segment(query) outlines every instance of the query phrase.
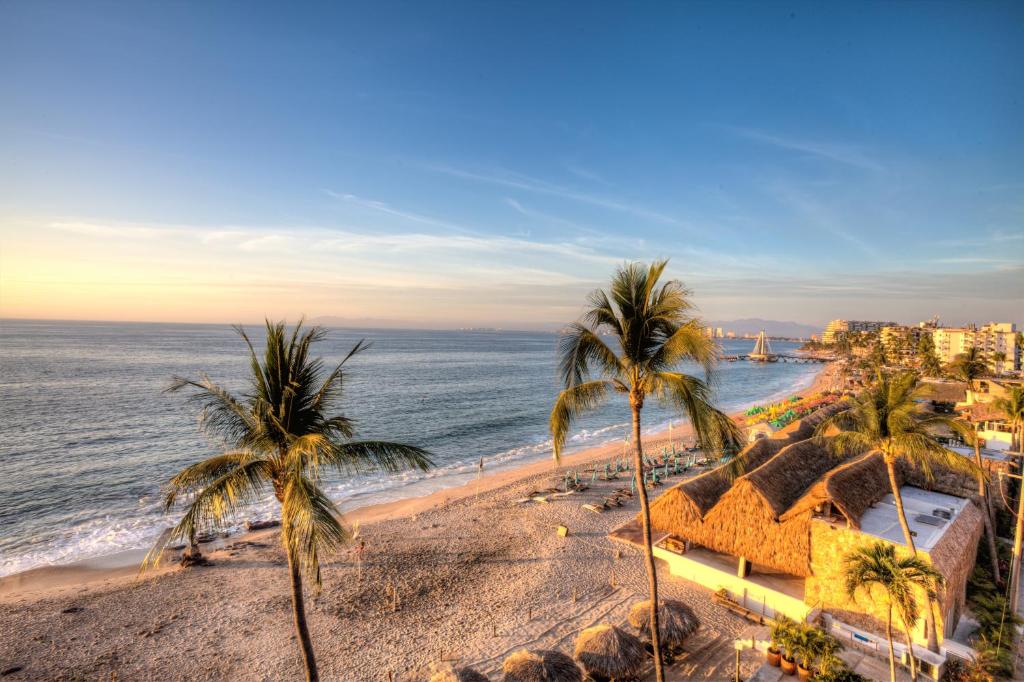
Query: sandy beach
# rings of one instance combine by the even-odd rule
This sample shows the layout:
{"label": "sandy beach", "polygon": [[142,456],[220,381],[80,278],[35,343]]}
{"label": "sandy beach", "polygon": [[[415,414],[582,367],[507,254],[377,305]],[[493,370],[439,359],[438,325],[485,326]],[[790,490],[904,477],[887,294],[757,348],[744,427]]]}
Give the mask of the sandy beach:
{"label": "sandy beach", "polygon": [[[324,680],[420,679],[432,660],[457,659],[493,676],[505,655],[520,647],[570,649],[578,630],[598,622],[623,623],[630,604],[643,598],[646,583],[639,554],[606,538],[608,531],[637,514],[636,500],[598,515],[582,507],[629,481],[599,482],[583,493],[549,498],[549,503],[523,502],[528,493],[558,485],[567,469],[579,469],[620,455],[621,444],[613,443],[567,456],[559,470],[550,462],[537,462],[426,496],[357,509],[345,516],[350,525],[358,522],[364,553],[342,552],[324,562],[322,592],[309,597],[306,608]],[[302,666],[294,639],[285,559],[274,529],[232,537],[208,553],[214,565],[181,570],[171,561],[163,568],[138,577],[135,553],[76,565],[37,569],[0,579],[0,671],[5,680],[78,679],[181,679],[279,680],[300,678]],[[666,596],[690,603],[704,624],[687,648],[692,651],[674,679],[732,679],[732,642],[747,622],[711,604],[707,591],[668,576],[661,581]],[[833,387],[835,366],[827,365],[804,395]],[[667,443],[667,433],[645,437],[645,450],[655,454]],[[744,663],[748,673],[760,661],[748,653]],[[690,434],[676,428],[673,440],[681,443]],[[569,527],[566,538],[555,532],[558,525]]]}

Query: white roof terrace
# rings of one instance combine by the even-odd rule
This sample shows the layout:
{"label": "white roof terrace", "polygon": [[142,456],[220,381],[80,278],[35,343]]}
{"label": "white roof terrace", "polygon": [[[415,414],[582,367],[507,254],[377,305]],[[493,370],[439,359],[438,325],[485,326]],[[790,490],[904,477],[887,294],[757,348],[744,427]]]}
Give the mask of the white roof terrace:
{"label": "white roof terrace", "polygon": [[[949,526],[954,522],[969,500],[910,486],[903,486],[900,490],[906,516],[917,548],[926,551],[935,547]],[[905,544],[903,532],[900,526],[893,495],[889,494],[870,507],[860,519],[860,528],[861,532],[901,545]]]}

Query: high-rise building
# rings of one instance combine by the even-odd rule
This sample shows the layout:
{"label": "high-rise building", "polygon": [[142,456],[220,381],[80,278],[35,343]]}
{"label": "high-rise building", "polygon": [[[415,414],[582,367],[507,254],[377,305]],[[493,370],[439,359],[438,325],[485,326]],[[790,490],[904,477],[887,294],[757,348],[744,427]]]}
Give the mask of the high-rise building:
{"label": "high-rise building", "polygon": [[829,322],[826,326],[823,333],[822,338],[823,343],[832,344],[838,341],[844,336],[849,333],[862,332],[879,332],[883,327],[890,326],[896,327],[896,322],[851,320],[836,319]]}
{"label": "high-rise building", "polygon": [[964,327],[938,327],[933,330],[933,339],[937,355],[943,364],[951,362],[959,355],[965,353],[972,347],[977,348],[983,354],[991,368],[998,373],[1017,370],[1021,368],[1020,350],[1017,345],[1017,332],[1015,323],[996,323],[992,322],[979,328],[975,324]]}
{"label": "high-rise building", "polygon": [[723,338],[724,334],[723,333],[723,328],[721,327],[716,327],[715,332],[715,338]]}

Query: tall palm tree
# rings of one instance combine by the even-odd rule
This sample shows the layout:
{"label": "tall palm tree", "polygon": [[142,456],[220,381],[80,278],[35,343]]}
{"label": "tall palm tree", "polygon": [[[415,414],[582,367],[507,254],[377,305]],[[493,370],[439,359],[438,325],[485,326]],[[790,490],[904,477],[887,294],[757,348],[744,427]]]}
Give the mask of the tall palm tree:
{"label": "tall palm tree", "polygon": [[250,367],[249,389],[238,397],[203,375],[197,380],[175,377],[168,391],[190,391],[190,401],[201,408],[201,425],[208,433],[224,442],[227,451],[185,468],[170,480],[164,503],[167,512],[183,499],[187,504],[186,513],[168,536],[151,551],[143,567],[157,563],[167,542],[193,537],[205,529],[215,527],[247,504],[261,499],[271,489],[281,508],[281,538],[289,565],[294,621],[309,682],[319,679],[305,614],[303,590],[303,570],[319,588],[321,581],[320,558],[336,549],[350,537],[340,520],[340,511],[319,486],[323,469],[331,469],[346,475],[368,470],[398,471],[404,468],[426,469],[432,465],[429,453],[418,447],[391,442],[351,440],[355,433],[355,421],[334,411],[341,398],[346,362],[369,346],[360,340],[333,370],[325,374],[322,360],[308,356],[312,344],[325,338],[325,330],[318,328],[303,330],[301,321],[288,335],[284,324],[266,322],[267,339],[262,363],[244,329],[235,328],[248,347]]}
{"label": "tall palm tree", "polygon": [[[957,356],[948,368],[949,372],[958,379],[965,382],[972,396],[971,402],[976,401],[977,381],[988,373],[988,368],[984,354],[976,347],[971,347],[967,352]],[[980,452],[980,445],[981,439],[978,433],[978,422],[972,422],[972,441],[975,465],[982,474],[977,477],[979,495],[983,501],[986,519],[986,530],[990,537],[990,550],[994,552],[995,545],[994,524],[994,509],[989,496],[989,486],[986,478],[983,473],[983,464]],[[998,568],[998,561],[994,559],[993,563],[996,568],[993,574],[997,583],[1001,583],[1001,578]]]}
{"label": "tall palm tree", "polygon": [[[830,441],[830,448],[839,453],[857,454],[877,449],[882,453],[904,539],[913,556],[918,555],[904,509],[897,472],[897,463],[901,461],[919,468],[927,477],[931,477],[934,465],[977,476],[982,473],[971,461],[941,445],[930,431],[939,425],[962,432],[964,427],[960,421],[948,416],[926,413],[921,405],[926,396],[912,371],[896,375],[879,375],[877,381],[851,400],[850,406],[825,420],[818,426],[817,435],[821,439],[830,428],[841,429]],[[937,636],[932,608],[927,608],[929,649],[937,648]],[[994,547],[994,535],[989,533],[990,547]]]}
{"label": "tall palm tree", "polygon": [[1003,363],[1007,360],[1007,354],[1003,351],[996,351],[991,354],[990,359],[993,365],[994,371],[1001,372]]}
{"label": "tall palm tree", "polygon": [[[581,320],[569,326],[559,339],[560,374],[564,388],[558,396],[549,418],[557,462],[574,419],[604,402],[613,391],[628,398],[632,414],[635,476],[640,504],[651,607],[650,622],[657,681],[663,680],[658,620],[657,576],[652,549],[649,504],[643,477],[644,468],[641,435],[641,412],[648,396],[653,396],[688,415],[697,439],[704,447],[717,449],[741,440],[736,424],[713,405],[710,382],[718,354],[717,346],[705,333],[701,323],[691,315],[694,309],[690,291],[674,279],[658,285],[668,261],[658,261],[648,266],[632,262],[616,270],[608,292],[597,290],[588,295],[588,306]],[[693,361],[703,367],[704,379],[679,372],[678,367],[684,361]],[[607,332],[616,341],[617,349],[611,348],[601,336]]]}
{"label": "tall palm tree", "polygon": [[920,615],[916,594],[923,591],[927,600],[934,599],[937,590],[943,581],[942,575],[928,563],[914,556],[897,557],[893,544],[878,542],[869,547],[861,547],[846,556],[844,562],[844,575],[846,592],[850,599],[855,599],[859,592],[865,592],[869,599],[874,599],[874,593],[881,591],[887,601],[887,613],[886,632],[888,640],[891,682],[895,682],[895,660],[893,644],[892,619],[894,609],[902,623],[910,658],[912,679],[917,679],[916,661],[913,655],[911,628]]}
{"label": "tall palm tree", "polygon": [[1000,397],[993,401],[993,406],[1003,414],[1011,429],[1011,449],[1019,453],[1024,447],[1024,387],[1013,386],[1005,397]]}

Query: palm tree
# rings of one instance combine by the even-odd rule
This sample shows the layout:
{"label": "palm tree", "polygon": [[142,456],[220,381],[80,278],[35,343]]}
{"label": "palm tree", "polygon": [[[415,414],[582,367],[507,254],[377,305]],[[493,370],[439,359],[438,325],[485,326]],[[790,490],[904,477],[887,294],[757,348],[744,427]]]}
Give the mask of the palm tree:
{"label": "palm tree", "polygon": [[957,355],[947,368],[948,372],[955,378],[966,383],[969,391],[973,394],[977,391],[977,381],[987,374],[989,370],[985,354],[976,347],[971,347],[964,353]]}
{"label": "palm tree", "polygon": [[1003,414],[1011,429],[1011,449],[1019,453],[1024,447],[1024,387],[1016,386],[1010,388],[1010,392],[1004,397],[1000,397],[993,401],[993,406]]}
{"label": "palm tree", "polygon": [[891,682],[895,682],[895,661],[892,630],[892,618],[894,609],[902,622],[910,658],[912,680],[917,677],[916,662],[913,654],[911,628],[918,618],[919,608],[915,593],[923,590],[928,600],[934,599],[937,590],[943,581],[942,575],[928,563],[914,556],[897,557],[893,544],[878,542],[869,547],[861,547],[847,555],[844,562],[844,574],[846,591],[849,598],[854,601],[858,592],[866,592],[870,600],[880,588],[887,600],[887,615],[886,630],[889,646],[890,674]]}
{"label": "palm tree", "polygon": [[[697,439],[705,447],[719,449],[740,439],[737,425],[713,405],[709,382],[719,353],[713,340],[707,337],[700,322],[690,315],[694,308],[690,292],[676,279],[658,284],[668,261],[658,261],[648,267],[634,262],[619,268],[612,279],[609,293],[598,289],[590,294],[586,311],[580,321],[569,326],[559,340],[560,374],[564,388],[557,398],[549,419],[557,463],[572,423],[580,415],[599,406],[613,391],[628,397],[633,419],[634,469],[641,510],[645,554],[651,605],[650,625],[657,681],[663,680],[659,638],[657,582],[651,539],[649,504],[643,478],[644,467],[641,434],[641,412],[647,397],[652,395],[684,412],[690,419]],[[704,380],[676,371],[679,363],[692,360],[703,367]],[[619,354],[606,344],[601,335],[607,331],[617,342]]]}
{"label": "palm tree", "polygon": [[1002,371],[1002,364],[1007,360],[1007,354],[1003,351],[996,351],[992,353],[990,358],[993,364],[993,368],[997,373]]}
{"label": "palm tree", "polygon": [[185,468],[170,480],[164,503],[166,512],[187,497],[185,514],[170,534],[152,549],[143,567],[156,564],[166,543],[193,536],[218,524],[271,489],[281,508],[281,538],[289,565],[294,621],[309,682],[319,679],[304,609],[303,572],[321,585],[320,558],[338,548],[350,537],[340,520],[340,511],[319,486],[322,471],[328,468],[347,475],[366,470],[397,471],[404,468],[425,469],[432,465],[429,453],[420,448],[386,441],[355,441],[354,420],[333,411],[341,399],[345,362],[369,346],[360,340],[334,369],[325,375],[322,360],[309,357],[310,346],[326,336],[323,328],[301,329],[301,322],[288,334],[283,323],[266,323],[267,340],[262,363],[243,328],[235,328],[248,347],[250,367],[249,390],[238,397],[203,375],[197,380],[175,377],[168,391],[190,391],[190,401],[201,408],[201,425],[208,433],[224,441],[227,451]]}
{"label": "palm tree", "polygon": [[[988,370],[984,354],[975,347],[971,347],[966,353],[958,355],[950,365],[948,369],[953,376],[966,383],[971,395],[971,403],[975,400],[974,396],[977,389],[977,380],[986,374]],[[972,428],[972,443],[974,451],[974,462],[980,473],[977,478],[978,492],[983,502],[986,521],[986,530],[990,539],[989,543],[991,552],[995,552],[994,511],[989,496],[989,487],[984,472],[982,458],[980,452],[980,437],[978,433],[978,423],[974,422]],[[993,575],[996,582],[1001,583],[1001,577],[998,568],[998,561],[993,559],[994,570]]]}
{"label": "palm tree", "polygon": [[[892,376],[880,375],[877,381],[851,400],[850,406],[825,420],[818,426],[817,435],[820,439],[832,427],[842,430],[830,441],[830,448],[839,453],[857,454],[876,449],[882,453],[905,542],[914,557],[918,554],[904,509],[897,472],[897,462],[902,461],[919,469],[930,479],[935,465],[977,476],[982,474],[971,461],[942,446],[929,430],[942,425],[963,432],[963,424],[955,418],[924,412],[921,401],[926,399],[923,389],[918,386],[916,375],[910,371]],[[937,637],[932,611],[930,607],[926,611],[929,634],[929,648],[937,648]],[[994,547],[994,535],[989,532],[990,547]]]}

